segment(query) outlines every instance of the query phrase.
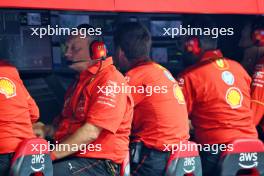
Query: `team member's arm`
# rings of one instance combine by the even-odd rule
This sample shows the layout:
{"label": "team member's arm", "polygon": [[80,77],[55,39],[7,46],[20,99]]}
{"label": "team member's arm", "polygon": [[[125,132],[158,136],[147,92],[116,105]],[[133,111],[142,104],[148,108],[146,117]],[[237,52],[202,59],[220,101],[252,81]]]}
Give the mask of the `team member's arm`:
{"label": "team member's arm", "polygon": [[253,117],[255,125],[258,125],[261,120],[262,120],[264,113],[264,73],[258,72],[258,73],[254,75],[251,91],[252,92],[251,95],[252,99],[251,100],[251,108],[253,112]]}
{"label": "team member's arm", "polygon": [[[81,144],[88,144],[92,142],[97,139],[100,134],[102,130],[106,130],[112,133],[116,133],[116,132],[120,125],[124,117],[128,101],[126,95],[121,93],[107,93],[103,90],[101,91],[96,85],[91,92],[92,96],[90,100],[92,103],[88,110],[86,115],[87,119],[86,123],[73,134],[63,141],[62,140],[61,144],[72,144],[76,145],[81,146]],[[52,153],[55,158],[60,159],[70,155],[75,152],[69,151],[56,151]],[[109,86],[108,81],[106,81],[99,85],[97,85],[101,87],[105,86]]]}
{"label": "team member's arm", "polygon": [[21,85],[24,90],[28,104],[29,111],[31,119],[31,122],[34,123],[38,120],[40,115],[39,113],[39,109],[33,98],[32,98],[27,90],[24,85],[22,81],[22,79],[20,83]]}
{"label": "team member's arm", "polygon": [[[78,145],[79,146],[79,150],[81,150],[83,145],[81,144],[88,144],[92,142],[97,139],[102,129],[102,128],[99,127],[87,122],[74,133],[62,142],[59,144],[69,144],[70,146],[75,145],[75,146]],[[62,151],[57,150],[52,152],[53,159],[60,159],[66,157],[75,153],[75,151],[69,150]]]}
{"label": "team member's arm", "polygon": [[193,88],[193,84],[190,78],[190,77],[183,75],[181,75],[178,79],[179,85],[181,86],[185,99],[187,106],[188,114],[190,115],[193,109],[193,104],[195,97],[194,98],[195,94]]}

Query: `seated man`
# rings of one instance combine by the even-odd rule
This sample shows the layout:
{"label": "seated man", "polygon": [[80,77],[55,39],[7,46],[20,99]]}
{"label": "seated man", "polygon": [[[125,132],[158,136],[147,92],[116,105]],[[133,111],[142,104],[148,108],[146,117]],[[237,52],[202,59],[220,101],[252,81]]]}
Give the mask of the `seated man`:
{"label": "seated man", "polygon": [[259,133],[259,138],[264,141],[264,98],[264,58],[262,58],[258,63],[256,66],[255,72],[253,76],[253,80],[251,90],[251,106],[253,113],[254,122],[258,129]]}
{"label": "seated man", "polygon": [[[54,135],[55,142],[58,147],[50,154],[54,161],[54,175],[59,176],[77,175],[81,176],[83,175],[88,176],[103,175],[107,176],[120,175],[120,166],[128,152],[130,128],[132,120],[133,108],[133,101],[130,93],[117,93],[111,90],[115,86],[126,85],[126,81],[123,75],[115,68],[111,57],[105,58],[106,52],[105,46],[100,42],[96,42],[96,36],[88,36],[84,38],[79,35],[69,37],[66,42],[66,51],[65,55],[70,67],[79,73],[75,82],[69,87],[65,97],[64,107],[60,116],[55,122],[54,127],[56,127]],[[82,25],[77,28],[89,30],[92,27],[88,25]],[[96,55],[102,55],[102,57],[96,58]]]}
{"label": "seated man", "polygon": [[[259,134],[259,138],[264,141],[264,90],[264,54],[262,54],[259,58],[255,67],[255,71],[254,71],[252,84],[251,91],[251,99],[252,97],[251,103],[251,107],[253,111],[253,116],[255,125],[258,127]],[[253,26],[253,30],[256,40],[255,42],[254,40],[254,45],[259,49],[264,48],[264,33],[263,35],[264,27],[264,20],[262,17],[262,20],[258,19],[252,26]],[[256,36],[256,35],[260,35],[258,36]],[[261,33],[262,30],[262,35]]]}
{"label": "seated man", "polygon": [[[184,71],[179,77],[179,83],[182,87],[187,103],[187,107],[194,130],[194,137],[196,142],[208,146],[208,145],[219,144],[217,151],[211,147],[212,151],[204,150],[201,151],[201,155],[203,170],[203,175],[207,176],[215,175],[217,164],[220,154],[220,150],[231,150],[230,146],[225,149],[220,149],[220,144],[226,144],[238,138],[257,138],[257,133],[252,118],[252,113],[250,109],[250,88],[251,78],[239,63],[226,58],[222,55],[221,51],[217,49],[217,40],[211,36],[201,36],[197,37],[193,36],[186,43],[186,48],[189,53],[189,60],[193,60],[195,64]],[[204,23],[208,28],[209,23]]]}
{"label": "seated man", "polygon": [[178,144],[182,141],[188,140],[189,136],[189,132],[187,111],[184,97],[178,84],[169,71],[164,68],[160,65],[152,61],[149,56],[151,45],[151,36],[146,28],[141,24],[133,22],[121,23],[114,36],[114,41],[116,48],[116,57],[120,67],[126,74],[131,89],[130,89],[135,103],[132,127],[131,162],[132,175],[137,176],[161,176],[165,174],[165,170],[170,153],[171,152],[164,147],[166,146],[170,146],[174,144]]}
{"label": "seated man", "polygon": [[11,159],[19,143],[25,139],[30,138],[34,138],[35,136],[32,129],[32,123],[36,122],[39,117],[39,110],[35,102],[31,97],[23,84],[23,83],[16,68],[5,61],[1,59],[0,62],[0,171],[1,175],[8,175],[10,164]]}

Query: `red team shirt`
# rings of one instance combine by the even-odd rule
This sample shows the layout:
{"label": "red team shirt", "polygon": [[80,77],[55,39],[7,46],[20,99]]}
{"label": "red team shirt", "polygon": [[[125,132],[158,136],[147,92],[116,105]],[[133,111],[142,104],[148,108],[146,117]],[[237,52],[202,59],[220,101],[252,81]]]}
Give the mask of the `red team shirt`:
{"label": "red team shirt", "polygon": [[227,143],[238,138],[257,138],[257,133],[253,124],[252,115],[250,108],[250,87],[251,79],[247,73],[242,67],[241,65],[234,61],[224,58],[220,50],[215,50],[213,51],[209,51],[205,53],[199,63],[186,70],[180,77],[179,81],[184,93],[190,118],[194,127],[195,138],[197,142],[202,144]]}
{"label": "red team shirt", "polygon": [[264,131],[264,122],[263,118],[264,112],[264,57],[263,57],[256,66],[255,69],[254,76],[253,74],[252,91],[252,95],[251,93],[252,99],[252,104],[251,104],[253,112],[254,122],[257,126],[259,124],[262,128]]}
{"label": "red team shirt", "polygon": [[78,82],[69,88],[66,94],[64,108],[60,118],[58,130],[55,134],[55,140],[60,142],[72,134],[86,122],[102,128],[103,130],[97,139],[92,143],[95,148],[87,150],[84,154],[78,153],[76,155],[81,157],[109,159],[117,163],[121,163],[128,152],[129,137],[133,113],[133,101],[130,94],[122,93],[107,93],[105,87],[106,86],[117,86],[126,85],[126,81],[122,74],[113,66],[112,58],[107,58],[102,64],[101,71],[95,76],[96,73],[99,68],[98,64],[89,68],[81,73]]}
{"label": "red team shirt", "polygon": [[25,87],[22,81],[16,68],[4,61],[0,61],[0,128],[0,154],[7,153],[15,152],[16,148],[20,142],[24,139],[36,137],[35,136],[32,129],[32,123],[36,122],[39,117],[39,110],[35,102],[31,97]]}
{"label": "red team shirt", "polygon": [[[135,103],[132,130],[132,135],[135,141],[142,141],[146,147],[155,149],[160,151],[164,150],[164,144],[176,144],[180,141],[188,140],[189,134],[188,118],[185,100],[181,90],[176,81],[168,70],[153,62],[148,62],[136,66],[126,73],[129,85],[136,88],[137,91],[133,91],[132,94]],[[141,91],[142,86],[145,91]]]}

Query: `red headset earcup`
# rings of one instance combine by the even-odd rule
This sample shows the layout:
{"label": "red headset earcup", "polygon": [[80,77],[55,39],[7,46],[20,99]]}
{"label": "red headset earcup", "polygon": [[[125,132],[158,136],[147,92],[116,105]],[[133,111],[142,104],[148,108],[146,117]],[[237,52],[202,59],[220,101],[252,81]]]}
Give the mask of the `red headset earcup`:
{"label": "red headset earcup", "polygon": [[103,43],[105,42],[99,41],[93,41],[90,46],[90,55],[92,60],[105,59],[107,56],[107,49],[105,44]]}
{"label": "red headset earcup", "polygon": [[198,56],[199,55],[200,55],[201,50],[199,42],[199,39],[196,37],[194,37],[186,41],[185,46],[185,50],[188,52],[193,53],[193,54]]}
{"label": "red headset earcup", "polygon": [[253,31],[252,34],[251,38],[252,38],[253,43],[259,46],[264,46],[264,29],[257,29]]}

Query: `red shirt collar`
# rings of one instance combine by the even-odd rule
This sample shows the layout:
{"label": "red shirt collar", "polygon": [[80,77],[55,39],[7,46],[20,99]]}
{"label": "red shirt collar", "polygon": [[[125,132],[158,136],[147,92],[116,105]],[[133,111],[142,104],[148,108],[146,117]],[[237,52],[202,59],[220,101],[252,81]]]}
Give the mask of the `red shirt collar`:
{"label": "red shirt collar", "polygon": [[[96,74],[100,66],[100,62],[96,63],[96,64],[91,66],[86,70],[85,70],[80,73],[80,77],[82,80],[82,77],[86,77],[88,73],[89,74],[93,75]],[[112,57],[107,57],[109,58],[105,58],[107,59],[102,61],[102,65],[100,69],[101,70],[102,70],[107,67],[113,64],[113,60]]]}
{"label": "red shirt collar", "polygon": [[203,61],[215,58],[222,58],[223,56],[222,52],[219,50],[209,50],[211,51],[207,51],[202,55],[201,60],[202,61]]}

